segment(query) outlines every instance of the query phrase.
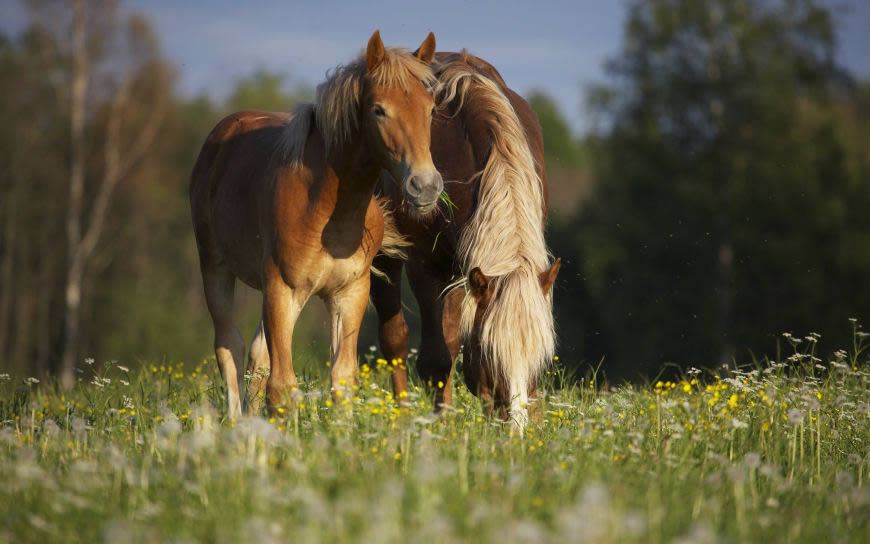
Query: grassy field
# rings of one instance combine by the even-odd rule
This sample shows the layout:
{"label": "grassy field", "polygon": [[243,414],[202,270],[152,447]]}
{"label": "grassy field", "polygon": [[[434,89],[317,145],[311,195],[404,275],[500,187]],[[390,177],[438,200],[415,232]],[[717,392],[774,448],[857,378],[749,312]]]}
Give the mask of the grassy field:
{"label": "grassy field", "polygon": [[0,374],[0,542],[190,542],[403,542],[414,539],[423,542],[867,542],[870,535],[870,407],[870,365],[865,334],[856,329],[855,345],[825,361],[813,357],[817,337],[785,338],[796,347],[792,358],[722,375],[692,370],[681,380],[638,386],[607,387],[591,379],[567,381],[556,369],[547,374],[539,406],[540,418],[520,437],[503,424],[485,419],[479,402],[461,385],[456,386],[455,405],[444,418],[435,418],[423,389],[414,388],[405,407],[397,406],[387,388],[389,365],[368,355],[355,396],[329,401],[326,367],[305,369],[299,406],[277,421],[254,417],[226,423],[213,363],[196,365],[160,363],[134,370],[112,363],[99,369],[83,363],[80,386],[65,396],[34,380],[16,381]]}

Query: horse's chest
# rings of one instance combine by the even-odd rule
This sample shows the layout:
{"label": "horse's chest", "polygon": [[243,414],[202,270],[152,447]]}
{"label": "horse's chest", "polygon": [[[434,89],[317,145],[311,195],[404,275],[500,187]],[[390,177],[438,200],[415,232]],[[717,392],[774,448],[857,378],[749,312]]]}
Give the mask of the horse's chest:
{"label": "horse's chest", "polygon": [[336,255],[323,248],[297,252],[293,255],[289,255],[282,265],[284,278],[293,288],[302,290],[310,294],[335,292],[359,280],[369,272],[371,258],[361,246],[357,251]]}
{"label": "horse's chest", "polygon": [[323,287],[328,290],[337,289],[354,282],[358,280],[368,273],[370,262],[364,251],[361,249],[348,258],[336,258],[328,255],[324,262],[324,267],[330,271],[323,284]]}

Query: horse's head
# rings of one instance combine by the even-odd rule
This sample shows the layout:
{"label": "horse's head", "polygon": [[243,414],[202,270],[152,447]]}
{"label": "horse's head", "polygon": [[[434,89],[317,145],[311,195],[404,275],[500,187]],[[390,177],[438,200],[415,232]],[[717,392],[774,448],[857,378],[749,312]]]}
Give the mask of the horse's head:
{"label": "horse's head", "polygon": [[[362,124],[368,132],[377,160],[401,185],[404,199],[417,214],[424,215],[433,210],[443,189],[443,180],[433,163],[430,151],[430,132],[432,116],[435,104],[431,89],[426,85],[433,80],[428,68],[435,54],[435,39],[433,33],[429,34],[412,58],[405,59],[387,55],[378,31],[372,35],[367,47],[366,60],[368,72],[369,90],[362,104]],[[426,69],[424,78],[419,77],[422,68]]]}
{"label": "horse's head", "polygon": [[467,385],[495,403],[496,409],[505,416],[510,406],[513,419],[525,418],[525,405],[529,387],[534,384],[536,373],[552,354],[553,346],[552,321],[549,295],[562,261],[558,258],[549,268],[529,277],[519,276],[495,278],[485,275],[478,266],[470,272],[467,279],[468,295],[465,302],[473,309],[470,322],[463,322],[464,352],[463,361]]}

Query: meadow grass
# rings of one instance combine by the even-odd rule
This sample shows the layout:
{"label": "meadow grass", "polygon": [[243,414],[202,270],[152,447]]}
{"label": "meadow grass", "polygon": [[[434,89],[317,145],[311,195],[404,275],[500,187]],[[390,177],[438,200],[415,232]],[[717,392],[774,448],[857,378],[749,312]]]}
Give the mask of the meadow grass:
{"label": "meadow grass", "polygon": [[522,437],[503,423],[486,418],[479,402],[460,384],[455,387],[454,406],[436,418],[424,389],[415,386],[400,406],[387,388],[391,364],[368,355],[353,395],[330,400],[326,366],[306,370],[295,408],[274,419],[249,417],[227,422],[214,362],[195,365],[161,363],[130,370],[118,364],[82,365],[80,385],[66,394],[33,379],[18,381],[0,376],[0,542],[238,542],[403,542],[411,539],[429,542],[866,542],[870,533],[870,489],[866,483],[870,460],[870,372],[866,336],[856,325],[854,345],[824,361],[814,357],[818,337],[785,337],[796,349],[790,359],[715,373],[690,370],[682,379],[610,388],[591,379],[567,380],[556,364],[544,378],[536,414]]}

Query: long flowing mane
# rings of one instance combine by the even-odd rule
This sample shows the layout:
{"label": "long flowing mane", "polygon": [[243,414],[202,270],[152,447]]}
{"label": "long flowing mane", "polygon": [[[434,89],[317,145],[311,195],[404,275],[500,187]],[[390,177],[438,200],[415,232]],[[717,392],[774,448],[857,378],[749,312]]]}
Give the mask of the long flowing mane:
{"label": "long flowing mane", "polygon": [[293,118],[287,126],[282,142],[283,156],[291,162],[298,161],[301,157],[313,121],[324,138],[327,153],[349,140],[359,126],[360,118],[360,104],[369,85],[400,87],[408,92],[413,81],[422,82],[427,88],[435,89],[437,81],[429,66],[403,48],[385,48],[384,60],[372,71],[368,70],[364,54],[349,64],[339,66],[327,73],[327,79],[318,86],[314,103],[304,103],[294,108]]}
{"label": "long flowing mane", "polygon": [[[439,102],[444,105],[456,100],[460,107],[473,108],[464,118],[485,124],[491,138],[491,149],[479,182],[477,209],[460,235],[458,254],[464,278],[477,266],[495,282],[493,301],[489,305],[480,330],[482,347],[500,368],[493,369],[507,380],[512,398],[512,411],[526,402],[529,383],[552,358],[556,347],[551,298],[543,295],[537,273],[548,269],[551,258],[544,239],[543,188],[525,132],[514,109],[498,83],[461,59],[434,67],[441,84]],[[471,334],[476,310],[475,298],[466,295],[461,314],[461,331],[464,336]]]}

